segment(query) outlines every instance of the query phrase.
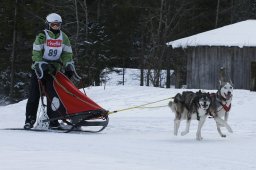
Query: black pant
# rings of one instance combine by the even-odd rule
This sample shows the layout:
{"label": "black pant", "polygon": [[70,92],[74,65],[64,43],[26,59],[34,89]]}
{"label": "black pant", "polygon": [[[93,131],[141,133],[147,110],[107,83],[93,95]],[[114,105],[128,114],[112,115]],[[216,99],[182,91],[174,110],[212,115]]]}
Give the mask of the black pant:
{"label": "black pant", "polygon": [[[30,82],[29,92],[29,96],[26,107],[26,118],[25,122],[29,122],[33,124],[36,120],[38,107],[40,98],[40,88],[41,86],[41,91],[44,91],[45,95],[47,99],[47,114],[49,118],[53,118],[55,117],[62,116],[64,113],[65,115],[65,110],[60,100],[60,107],[56,108],[52,102],[52,101],[55,96],[58,100],[58,96],[55,91],[53,85],[53,77],[49,74],[45,73],[43,78],[40,80],[38,80],[36,75],[33,71],[32,73],[32,76]],[[40,83],[40,87],[39,87],[39,83]]]}

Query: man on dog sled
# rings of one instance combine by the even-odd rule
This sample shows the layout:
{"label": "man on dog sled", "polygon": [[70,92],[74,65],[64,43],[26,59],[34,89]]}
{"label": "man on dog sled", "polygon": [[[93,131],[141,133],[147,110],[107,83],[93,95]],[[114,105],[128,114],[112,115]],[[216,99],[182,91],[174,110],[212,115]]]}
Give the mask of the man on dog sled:
{"label": "man on dog sled", "polygon": [[[54,96],[57,96],[53,86],[53,75],[58,71],[63,70],[67,77],[71,78],[72,77],[79,79],[80,77],[76,75],[73,59],[72,49],[70,43],[68,36],[63,32],[61,30],[62,19],[61,16],[55,13],[50,13],[46,18],[45,29],[37,35],[33,45],[32,60],[33,61],[32,68],[33,69],[31,79],[29,90],[29,96],[26,107],[26,118],[25,122],[24,129],[32,129],[36,121],[39,102],[40,97],[44,91],[47,99],[47,114],[50,119],[57,116],[56,110],[63,110],[64,108],[61,104],[57,109],[52,106],[53,99],[54,100],[60,100]],[[60,123],[56,120],[50,122],[50,127],[58,127]],[[62,103],[59,101],[57,101],[57,103]]]}

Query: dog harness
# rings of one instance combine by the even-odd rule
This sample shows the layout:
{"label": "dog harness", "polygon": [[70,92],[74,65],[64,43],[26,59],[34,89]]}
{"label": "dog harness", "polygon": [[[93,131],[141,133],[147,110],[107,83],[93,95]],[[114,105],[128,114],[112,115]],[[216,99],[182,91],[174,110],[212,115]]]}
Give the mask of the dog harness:
{"label": "dog harness", "polygon": [[[222,103],[220,98],[221,97],[225,102],[226,100],[226,99],[222,97],[219,93],[218,91],[216,98],[218,102],[226,112],[229,112],[231,108],[231,102],[228,107],[227,105]],[[219,111],[218,110],[218,112],[219,112]],[[219,96],[220,96],[220,97],[219,97]]]}
{"label": "dog harness", "polygon": [[229,112],[231,108],[231,104],[228,106],[220,102],[220,104],[226,112]]}
{"label": "dog harness", "polygon": [[[219,111],[218,109],[217,112],[221,111],[222,108],[223,110],[224,108],[225,112],[229,112],[231,108],[231,104],[230,102],[229,106],[225,104],[222,103],[220,98],[222,98],[225,102],[226,100],[226,99],[222,97],[219,93],[219,91],[216,93],[212,93],[210,94],[212,101],[214,101],[217,105],[217,109],[219,106],[223,106],[222,107]],[[210,114],[209,112],[210,116],[214,117],[214,115],[212,115],[211,111]],[[214,100],[215,99],[217,100]]]}

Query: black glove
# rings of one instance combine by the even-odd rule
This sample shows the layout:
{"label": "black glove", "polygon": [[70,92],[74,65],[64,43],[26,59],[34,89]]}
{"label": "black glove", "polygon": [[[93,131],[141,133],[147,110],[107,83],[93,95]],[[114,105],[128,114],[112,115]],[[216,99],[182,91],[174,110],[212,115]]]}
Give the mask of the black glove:
{"label": "black glove", "polygon": [[65,74],[70,80],[73,75],[75,73],[72,71],[67,71],[66,69]]}
{"label": "black glove", "polygon": [[68,62],[65,66],[65,74],[70,80],[73,75],[74,73],[74,65],[73,64],[75,63],[71,62]]}
{"label": "black glove", "polygon": [[75,69],[74,62],[72,61],[68,62],[67,62],[65,66],[65,74],[70,80],[78,82],[82,79],[81,78],[77,73]]}
{"label": "black glove", "polygon": [[38,61],[40,62],[35,62],[33,66],[33,70],[34,69],[36,74],[38,78],[38,79],[42,79],[44,75],[44,71],[45,73],[48,69],[48,63],[44,61]]}

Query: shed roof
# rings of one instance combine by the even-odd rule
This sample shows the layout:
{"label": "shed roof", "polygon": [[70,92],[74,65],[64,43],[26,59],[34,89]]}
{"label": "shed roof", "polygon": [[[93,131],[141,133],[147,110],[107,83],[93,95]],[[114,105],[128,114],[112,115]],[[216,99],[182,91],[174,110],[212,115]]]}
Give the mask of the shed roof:
{"label": "shed roof", "polygon": [[232,46],[245,47],[243,46],[251,47],[255,47],[256,45],[256,20],[247,20],[245,21],[244,21],[229,25],[225,26],[212,30],[197,34],[184,38],[173,41],[167,43],[167,45],[172,46],[172,48],[180,48],[178,47],[186,48],[190,46],[228,46],[228,47]]}

